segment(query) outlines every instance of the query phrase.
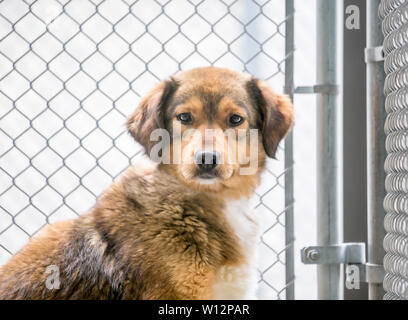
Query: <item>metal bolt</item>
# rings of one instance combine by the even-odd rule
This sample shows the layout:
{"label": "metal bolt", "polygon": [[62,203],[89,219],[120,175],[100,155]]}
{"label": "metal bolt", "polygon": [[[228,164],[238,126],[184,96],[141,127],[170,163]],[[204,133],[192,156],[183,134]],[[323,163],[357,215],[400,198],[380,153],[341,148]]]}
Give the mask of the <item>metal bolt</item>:
{"label": "metal bolt", "polygon": [[320,256],[320,254],[317,250],[313,249],[307,252],[307,258],[312,261],[316,261]]}

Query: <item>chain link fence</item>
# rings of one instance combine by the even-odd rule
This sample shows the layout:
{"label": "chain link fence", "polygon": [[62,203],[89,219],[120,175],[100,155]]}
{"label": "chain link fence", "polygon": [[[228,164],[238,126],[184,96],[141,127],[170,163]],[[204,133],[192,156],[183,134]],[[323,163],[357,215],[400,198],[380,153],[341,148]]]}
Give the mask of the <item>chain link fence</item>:
{"label": "chain link fence", "polygon": [[384,281],[384,288],[386,292],[385,299],[391,299],[395,300],[408,299],[408,173],[408,48],[408,3],[404,0],[382,0],[380,8],[380,14],[383,19],[385,63],[385,70],[387,77],[385,82],[386,106],[387,115],[385,130],[387,135],[386,146],[388,154],[385,164],[385,169],[387,173],[386,182],[387,194],[384,201],[384,207],[387,213],[384,222],[387,233],[384,240],[384,246],[386,253],[384,260],[384,266],[386,273]]}
{"label": "chain link fence", "polygon": [[[29,238],[48,223],[73,218],[87,211],[95,202],[98,196],[132,163],[137,163],[143,152],[129,137],[124,127],[125,119],[137,105],[140,98],[152,85],[178,71],[200,66],[215,65],[248,72],[266,80],[270,86],[279,91],[283,89],[285,77],[285,1],[193,0],[189,1],[167,0],[146,1],[124,0],[2,0],[0,4],[0,265],[21,248]],[[285,206],[285,178],[284,151],[280,148],[277,161],[269,162],[261,184],[255,195],[256,207],[263,219],[259,267],[259,297],[263,299],[284,299],[287,285],[285,278]]]}

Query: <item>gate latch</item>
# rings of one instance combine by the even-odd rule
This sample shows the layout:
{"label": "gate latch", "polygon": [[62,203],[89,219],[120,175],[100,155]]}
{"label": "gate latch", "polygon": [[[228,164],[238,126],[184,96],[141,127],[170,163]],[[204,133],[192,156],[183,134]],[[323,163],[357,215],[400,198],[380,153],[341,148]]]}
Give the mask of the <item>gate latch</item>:
{"label": "gate latch", "polygon": [[346,274],[348,275],[354,272],[352,268],[354,267],[358,268],[361,282],[374,283],[382,283],[385,275],[384,269],[382,265],[372,264],[366,262],[365,247],[365,243],[341,243],[343,244],[324,246],[314,246],[306,247],[301,250],[301,261],[305,264],[346,264]]}
{"label": "gate latch", "polygon": [[316,246],[306,247],[301,250],[301,261],[305,264],[362,264],[366,262],[365,249],[365,243],[341,243],[343,244],[324,246]]}
{"label": "gate latch", "polygon": [[368,63],[373,62],[377,62],[384,61],[385,57],[385,54],[382,46],[377,46],[379,47],[366,48],[365,51],[365,62]]}

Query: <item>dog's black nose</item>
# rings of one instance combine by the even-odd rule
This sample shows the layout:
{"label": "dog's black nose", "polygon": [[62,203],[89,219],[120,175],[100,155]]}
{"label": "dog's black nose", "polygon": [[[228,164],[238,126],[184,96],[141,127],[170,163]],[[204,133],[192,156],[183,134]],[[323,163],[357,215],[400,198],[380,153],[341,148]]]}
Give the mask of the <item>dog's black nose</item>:
{"label": "dog's black nose", "polygon": [[211,150],[200,150],[195,153],[195,162],[200,170],[204,172],[210,172],[214,170],[216,168],[220,161],[220,156],[219,152]]}

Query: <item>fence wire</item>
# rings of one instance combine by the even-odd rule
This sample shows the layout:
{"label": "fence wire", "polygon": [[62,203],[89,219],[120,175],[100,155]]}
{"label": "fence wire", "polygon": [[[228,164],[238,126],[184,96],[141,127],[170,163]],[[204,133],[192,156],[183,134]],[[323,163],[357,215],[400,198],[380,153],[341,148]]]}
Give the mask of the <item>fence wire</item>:
{"label": "fence wire", "polygon": [[385,299],[408,299],[408,32],[408,2],[404,0],[382,0],[380,7],[380,14],[383,19],[384,45],[384,51],[386,55],[385,64],[385,69],[387,76],[385,84],[386,104],[386,110],[388,114],[386,121],[385,130],[387,135],[386,146],[388,154],[385,164],[385,169],[387,173],[386,184],[387,195],[384,201],[384,207],[387,213],[385,219],[385,228],[387,233],[384,240],[384,247],[387,253],[384,259],[384,267],[386,271],[384,286],[386,292]]}
{"label": "fence wire", "polygon": [[[48,223],[73,218],[87,211],[95,202],[104,189],[143,153],[127,135],[124,125],[126,117],[137,105],[140,98],[152,85],[178,71],[206,65],[215,65],[248,72],[266,80],[271,86],[279,91],[283,88],[285,75],[285,47],[285,1],[192,0],[188,1],[170,0],[145,1],[125,0],[2,0],[0,4],[0,265],[21,248],[31,236]],[[281,148],[278,154],[279,162],[269,162],[261,185],[255,194],[256,207],[263,219],[259,267],[259,297],[266,299],[285,298],[285,252],[288,247],[285,243],[285,181],[284,152]]]}

